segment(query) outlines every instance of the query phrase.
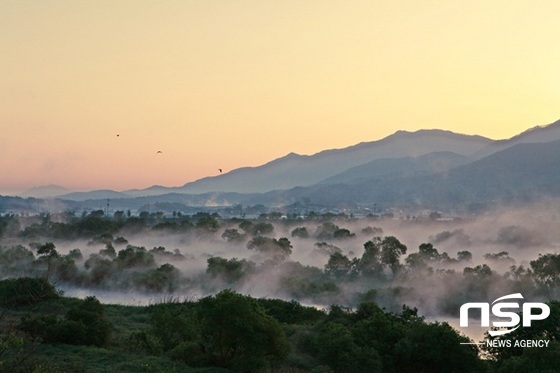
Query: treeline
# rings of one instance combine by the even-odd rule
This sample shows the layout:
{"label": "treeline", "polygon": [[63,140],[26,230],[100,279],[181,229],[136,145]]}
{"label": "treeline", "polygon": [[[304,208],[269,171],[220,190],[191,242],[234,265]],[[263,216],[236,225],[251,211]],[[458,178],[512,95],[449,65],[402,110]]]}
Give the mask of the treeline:
{"label": "treeline", "polygon": [[507,348],[485,348],[483,359],[474,345],[460,344],[471,341],[458,333],[446,323],[428,322],[415,309],[403,305],[399,312],[388,312],[372,302],[364,302],[351,309],[335,305],[323,310],[303,306],[297,302],[274,299],[257,299],[228,290],[194,301],[176,301],[141,307],[102,305],[94,296],[81,300],[62,297],[44,278],[21,278],[0,281],[0,295],[2,310],[0,321],[0,365],[4,371],[19,372],[40,371],[59,372],[136,371],[201,372],[210,367],[242,372],[513,372],[552,372],[560,369],[560,334],[556,317],[560,314],[560,302],[549,302],[552,318],[535,323],[532,328],[521,328],[508,335],[508,339],[545,339],[550,341],[547,349]]}
{"label": "treeline", "polygon": [[[327,311],[306,307],[294,301],[288,302],[275,299],[256,299],[228,290],[194,301],[163,303],[130,311],[131,307],[116,307],[118,313],[143,312],[146,317],[131,330],[118,329],[104,310],[111,306],[103,306],[93,296],[81,301],[62,298],[44,279],[21,278],[1,281],[0,287],[5,313],[22,314],[11,331],[6,323],[2,323],[2,338],[4,350],[0,356],[3,366],[18,371],[27,371],[44,359],[37,344],[59,344],[93,346],[108,349],[115,348],[110,338],[119,338],[122,351],[132,355],[152,355],[178,362],[194,368],[219,367],[237,371],[280,371],[290,366],[298,371],[331,372],[417,372],[420,366],[431,372],[466,372],[481,371],[484,366],[473,346],[459,345],[468,339],[461,336],[446,324],[426,322],[415,310],[404,306],[399,313],[387,312],[372,302],[362,303],[354,310],[332,305]],[[35,352],[30,359],[22,360],[20,350],[7,344],[8,336],[19,341],[22,350],[31,350],[31,344],[35,344]],[[9,300],[15,294],[29,289],[35,295],[15,302]],[[64,363],[51,362],[51,366],[64,371]]]}
{"label": "treeline", "polygon": [[[60,254],[53,243],[33,244],[31,249],[20,245],[0,247],[0,273],[5,277],[39,276],[60,285],[123,291],[131,290],[149,293],[182,294],[195,289],[205,294],[214,293],[224,288],[242,290],[255,281],[271,282],[268,286],[274,296],[322,304],[338,303],[352,306],[364,301],[375,301],[392,310],[397,310],[401,304],[411,302],[420,307],[426,306],[434,312],[456,316],[461,304],[474,300],[491,300],[497,294],[520,292],[532,299],[556,299],[560,286],[560,254],[542,254],[530,262],[529,267],[512,265],[503,273],[493,270],[487,263],[469,267],[470,251],[460,251],[455,259],[439,251],[428,243],[421,244],[418,249],[401,260],[408,249],[395,237],[376,238],[364,243],[362,256],[350,258],[328,243],[315,244],[315,250],[329,252],[327,264],[322,268],[304,265],[289,259],[293,247],[289,239],[258,236],[247,242],[246,251],[259,253],[259,261],[215,256],[206,259],[206,272],[192,274],[179,270],[180,264],[193,258],[176,250],[170,251],[160,246],[149,250],[143,247],[123,244],[124,248],[117,250],[110,244],[85,258],[79,249],[74,249],[66,254]],[[486,257],[490,264],[513,260],[505,252]]]}
{"label": "treeline", "polygon": [[[200,213],[189,216],[178,214],[167,218],[161,213],[143,213],[137,218],[121,211],[107,217],[99,210],[79,217],[69,213],[56,216],[47,215],[25,218],[10,216],[2,217],[2,237],[4,241],[17,240],[30,241],[27,247],[20,244],[0,246],[0,274],[4,277],[41,276],[60,285],[119,290],[132,290],[153,293],[189,293],[194,289],[201,294],[213,294],[225,288],[242,291],[255,283],[267,286],[267,292],[272,296],[326,305],[335,303],[353,306],[365,301],[375,301],[390,310],[397,311],[402,304],[412,304],[435,315],[447,314],[456,317],[461,304],[475,300],[493,301],[497,295],[519,292],[532,299],[556,299],[560,285],[560,254],[541,254],[531,260],[528,266],[518,265],[507,251],[485,254],[483,264],[472,265],[472,253],[467,250],[458,251],[455,257],[440,251],[431,243],[421,243],[414,252],[394,236],[384,236],[382,228],[369,226],[353,232],[330,221],[314,220],[316,227],[312,232],[303,220],[283,221],[277,216],[265,216],[259,220],[222,219],[216,214]],[[212,256],[206,259],[205,271],[193,273],[179,270],[184,264],[197,259],[190,252],[170,251],[162,246],[147,248],[130,244],[125,236],[148,232],[167,237],[172,234],[206,240],[213,240],[243,251],[243,257]],[[59,252],[54,241],[82,238],[88,239],[88,250],[102,248],[86,257],[78,247],[65,254]],[[312,253],[327,262],[323,267],[304,265],[290,258],[305,245],[311,247]],[[459,230],[438,234],[433,241],[438,242],[453,234],[468,246],[469,238]],[[276,238],[279,228],[286,236]],[[350,246],[352,250],[340,248]]]}

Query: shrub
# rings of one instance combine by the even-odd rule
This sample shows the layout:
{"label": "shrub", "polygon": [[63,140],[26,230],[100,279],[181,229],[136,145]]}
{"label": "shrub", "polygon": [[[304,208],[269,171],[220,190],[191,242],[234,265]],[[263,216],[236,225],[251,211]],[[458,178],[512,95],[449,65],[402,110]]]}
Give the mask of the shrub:
{"label": "shrub", "polygon": [[59,294],[54,287],[45,278],[40,278],[22,277],[24,278],[8,279],[0,281],[0,306],[11,307],[15,307],[25,305],[32,304],[59,297]]}

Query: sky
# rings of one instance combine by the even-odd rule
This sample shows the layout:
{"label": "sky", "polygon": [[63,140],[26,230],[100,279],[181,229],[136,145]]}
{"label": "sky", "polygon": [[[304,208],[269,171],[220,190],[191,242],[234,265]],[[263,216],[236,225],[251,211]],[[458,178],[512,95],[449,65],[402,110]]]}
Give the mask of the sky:
{"label": "sky", "polygon": [[0,0],[0,194],[13,194],[37,186],[55,184],[74,190],[146,188],[153,185],[175,186],[240,167],[260,165],[290,153],[306,154],[378,140],[399,130],[440,129],[498,139],[507,139],[535,125],[545,125],[560,119],[560,29],[558,1],[484,0],[453,1],[449,0],[352,1],[320,0],[216,0],[152,1],[144,0],[96,1]]}

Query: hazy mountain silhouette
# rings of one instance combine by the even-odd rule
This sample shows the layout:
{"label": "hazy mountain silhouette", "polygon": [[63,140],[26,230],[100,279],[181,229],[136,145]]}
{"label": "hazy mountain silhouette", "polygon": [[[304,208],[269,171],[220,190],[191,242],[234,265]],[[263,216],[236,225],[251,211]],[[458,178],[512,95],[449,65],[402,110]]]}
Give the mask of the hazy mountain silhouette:
{"label": "hazy mountain silhouette", "polygon": [[467,162],[468,157],[451,152],[436,152],[417,157],[412,157],[380,159],[367,163],[363,165],[351,168],[341,173],[323,180],[318,184],[357,183],[361,181],[382,177],[388,179],[402,178],[444,172]]}
{"label": "hazy mountain silhouette", "polygon": [[96,191],[82,192],[76,192],[65,194],[58,196],[58,198],[63,199],[75,201],[82,201],[90,199],[92,200],[101,199],[127,198],[131,197],[130,195],[122,192],[118,192],[110,190],[94,190]]}
{"label": "hazy mountain silhouette", "polygon": [[382,206],[419,206],[447,208],[467,207],[473,205],[484,205],[515,201],[526,202],[549,196],[560,197],[560,140],[547,143],[534,143],[518,144],[477,161],[439,173],[398,177],[391,177],[371,175],[349,182],[333,184],[320,184],[310,187],[271,192],[259,195],[253,202],[267,204],[288,204],[307,199],[316,203],[329,205],[376,204]]}
{"label": "hazy mountain silhouette", "polygon": [[560,196],[560,120],[547,126],[537,126],[507,140],[494,141],[480,136],[468,136],[440,130],[400,131],[381,140],[362,143],[342,149],[327,150],[308,156],[291,153],[260,166],[239,168],[223,174],[198,180],[180,187],[154,186],[148,189],[117,192],[107,190],[64,194],[61,198],[76,201],[92,200],[91,204],[98,204],[97,199],[110,199],[135,206],[159,202],[210,205],[243,203],[248,204],[259,203],[281,205],[309,199],[326,204],[374,203],[392,205],[439,205],[444,206],[499,202],[514,199],[529,199],[544,195]]}
{"label": "hazy mountain silhouette", "polygon": [[20,194],[21,197],[47,198],[55,197],[60,195],[67,194],[72,192],[72,190],[66,188],[58,185],[51,184],[51,185],[40,186],[29,189]]}
{"label": "hazy mountain silhouette", "polygon": [[379,141],[365,142],[342,149],[327,150],[309,156],[292,153],[258,167],[250,167],[240,168],[221,175],[201,179],[178,188],[173,188],[174,192],[191,193],[201,193],[213,191],[221,191],[245,193],[255,193],[281,189],[287,189],[299,186],[310,186],[355,167],[380,159],[410,157],[416,157],[435,152],[452,152],[465,156],[471,156],[484,147],[490,144],[492,140],[479,136],[472,136],[457,134],[449,131],[435,130],[422,130],[415,132],[400,131]]}

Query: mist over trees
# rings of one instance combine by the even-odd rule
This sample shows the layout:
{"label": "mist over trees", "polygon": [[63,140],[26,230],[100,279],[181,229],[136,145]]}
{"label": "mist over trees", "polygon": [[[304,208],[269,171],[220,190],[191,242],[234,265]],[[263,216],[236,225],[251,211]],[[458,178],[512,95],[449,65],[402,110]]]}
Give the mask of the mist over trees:
{"label": "mist over trees", "polygon": [[[137,217],[120,210],[108,216],[101,209],[79,215],[71,213],[0,217],[0,271],[3,308],[13,310],[44,302],[64,302],[64,313],[19,315],[17,334],[47,344],[111,347],[116,327],[97,298],[90,295],[81,304],[64,300],[54,286],[68,292],[89,290],[91,294],[111,292],[122,299],[138,294],[163,303],[150,306],[142,328],[124,332],[138,352],[161,357],[192,368],[214,366],[243,372],[290,366],[307,371],[320,367],[323,371],[360,372],[366,365],[373,371],[413,372],[419,365],[430,371],[485,371],[489,364],[481,360],[478,349],[459,345],[468,339],[447,324],[424,319],[457,318],[461,304],[474,301],[489,302],[501,295],[520,292],[527,298],[542,301],[558,298],[560,279],[560,256],[554,249],[555,233],[530,225],[513,225],[508,217],[488,230],[485,220],[441,221],[439,214],[428,214],[426,218],[401,220],[377,215],[359,219],[343,214],[310,214],[305,217],[268,213],[256,218],[223,218],[216,213],[172,214],[142,212]],[[517,362],[519,367],[533,366],[537,357],[523,351],[510,356],[494,351],[486,351],[500,370]],[[448,355],[442,356],[430,345],[444,344]],[[514,237],[529,246],[518,245]],[[541,253],[527,249],[538,247]]]}

